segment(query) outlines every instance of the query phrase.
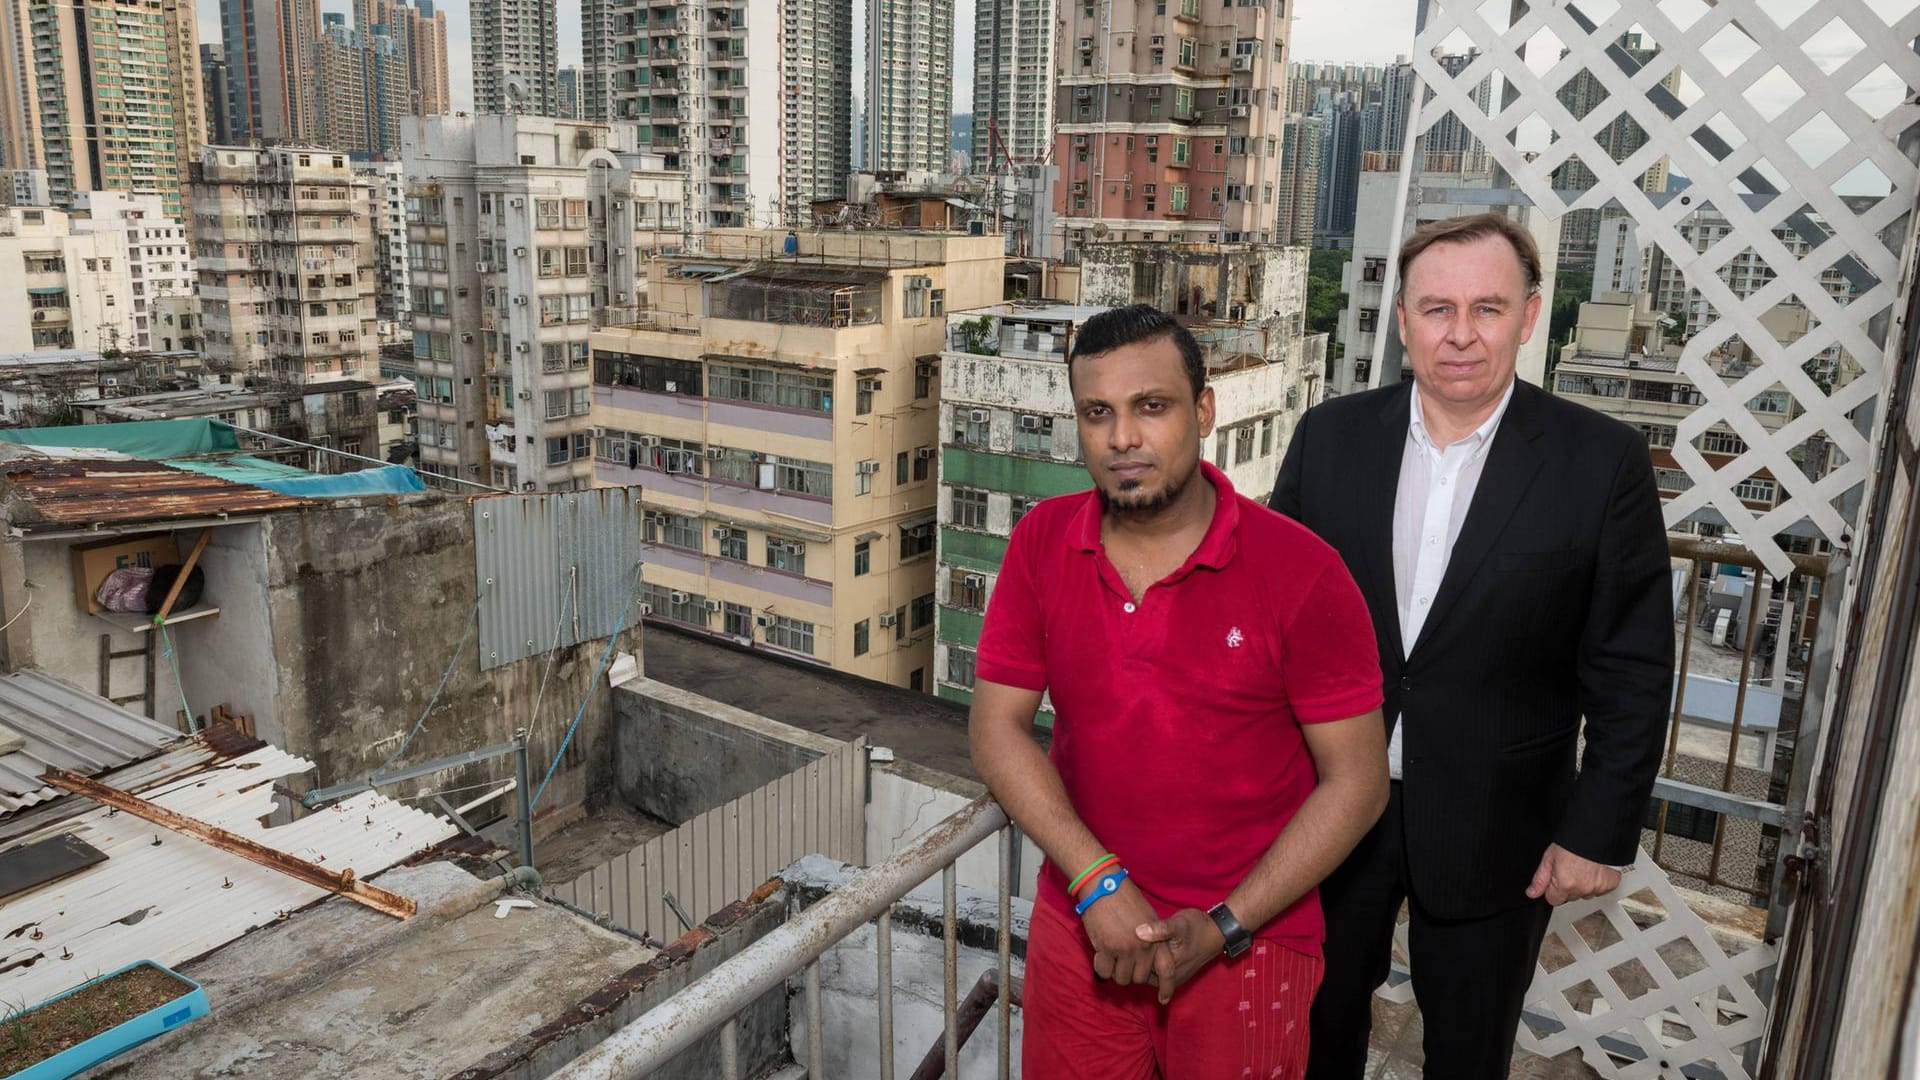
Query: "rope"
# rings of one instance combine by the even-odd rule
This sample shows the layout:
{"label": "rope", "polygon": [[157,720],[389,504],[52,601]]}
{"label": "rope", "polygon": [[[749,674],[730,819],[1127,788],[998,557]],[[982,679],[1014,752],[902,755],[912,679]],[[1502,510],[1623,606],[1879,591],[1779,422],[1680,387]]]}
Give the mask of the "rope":
{"label": "rope", "polygon": [[190,732],[195,732],[199,730],[196,717],[188,703],[178,661],[177,651],[174,647],[164,624],[156,628],[161,637],[163,648],[163,655],[168,659],[176,681],[176,687],[180,694],[182,708],[186,712]]}
{"label": "rope", "polygon": [[378,766],[370,771],[370,775],[383,771],[402,755],[423,728],[425,721],[436,705],[450,678],[456,664],[476,626],[480,609],[480,600],[477,598],[461,641],[454,651],[432,696],[411,730],[396,750]]}
{"label": "rope", "polygon": [[577,593],[578,566],[570,568],[572,586],[561,606],[549,652],[549,657],[537,695],[529,725],[529,742],[537,735],[542,714],[541,709],[550,677],[555,667],[568,609]]}
{"label": "rope", "polygon": [[529,803],[529,811],[538,803],[562,759],[593,697],[594,690],[608,667],[615,645],[626,626],[629,614],[637,604],[641,585],[641,565],[635,565],[633,593],[623,606],[619,620],[607,643],[595,673],[587,685],[580,705],[554,757]]}

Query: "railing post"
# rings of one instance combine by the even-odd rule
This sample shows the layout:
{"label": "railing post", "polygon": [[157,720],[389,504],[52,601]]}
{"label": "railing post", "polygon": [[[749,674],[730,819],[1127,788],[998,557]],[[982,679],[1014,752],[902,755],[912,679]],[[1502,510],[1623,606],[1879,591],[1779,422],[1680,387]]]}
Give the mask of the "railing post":
{"label": "railing post", "polygon": [[1016,884],[1015,878],[1016,856],[1019,841],[1016,828],[1010,825],[998,833],[1000,864],[998,906],[997,960],[999,976],[997,989],[998,1037],[998,1074],[1001,1080],[1011,1080],[1011,897]]}
{"label": "railing post", "polygon": [[944,1023],[946,1076],[958,1078],[958,1037],[956,1012],[958,1007],[957,978],[957,877],[954,863],[949,862],[942,871],[943,897],[943,983],[945,1006],[945,1018]]}
{"label": "railing post", "polygon": [[876,930],[876,950],[878,961],[878,978],[877,991],[879,1015],[879,1030],[878,1035],[881,1079],[895,1080],[895,1065],[893,1007],[891,909],[879,914]]}
{"label": "railing post", "polygon": [[823,1051],[824,1027],[821,1006],[819,964],[816,958],[808,964],[805,974],[805,994],[807,1013],[808,1041],[807,1051],[809,1080],[824,1077],[823,1062]]}

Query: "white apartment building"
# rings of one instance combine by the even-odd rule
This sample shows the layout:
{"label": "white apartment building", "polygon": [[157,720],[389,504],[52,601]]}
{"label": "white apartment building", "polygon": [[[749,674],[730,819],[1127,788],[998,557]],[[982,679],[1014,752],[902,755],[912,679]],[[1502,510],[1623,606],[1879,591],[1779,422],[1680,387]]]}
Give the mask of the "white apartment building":
{"label": "white apartment building", "polygon": [[97,190],[79,193],[70,226],[77,233],[118,232],[124,236],[127,250],[127,270],[131,295],[130,335],[120,348],[145,351],[160,348],[158,301],[163,298],[194,296],[196,281],[189,243],[183,223],[165,215],[161,196]]}
{"label": "white apartment building", "polygon": [[368,377],[376,370],[376,273],[369,185],[342,152],[298,145],[265,147],[205,146],[191,180],[203,345],[208,365],[217,370],[266,374],[297,383]]}
{"label": "white apartment building", "polygon": [[866,172],[947,171],[952,155],[953,37],[954,5],[910,0],[869,0],[867,16]]}
{"label": "white apartment building", "polygon": [[1054,7],[1052,0],[978,0],[976,6],[972,97],[973,117],[973,169],[977,172],[991,172],[991,158],[1001,155],[1020,166],[1044,161],[1052,144],[1055,54]]}
{"label": "white apartment building", "polygon": [[0,354],[80,348],[103,352],[133,348],[133,299],[125,234],[117,230],[90,232],[74,230],[68,213],[48,207],[11,207],[0,209],[0,306],[13,315],[0,321]]}
{"label": "white apartment building", "polygon": [[639,147],[662,154],[668,168],[687,172],[686,219],[694,228],[804,224],[811,199],[842,197],[851,166],[852,110],[852,0],[787,0],[779,5],[722,0],[675,4],[651,0],[583,0],[583,109],[587,116],[634,124]]}
{"label": "white apartment building", "polygon": [[411,308],[406,209],[406,187],[402,163],[398,160],[357,165],[357,170],[367,177],[370,185],[374,217],[374,238],[378,288],[376,305],[383,335],[406,320]]}
{"label": "white apartment building", "polygon": [[596,326],[632,324],[644,303],[646,254],[680,241],[683,178],[638,147],[634,126],[526,116],[488,115],[408,118],[403,129],[412,331],[421,471],[523,490],[568,490],[592,486],[590,333]]}
{"label": "white apartment building", "polygon": [[474,0],[470,7],[471,48],[474,107],[478,113],[514,113],[555,116],[559,106],[557,39],[557,6],[555,0]]}

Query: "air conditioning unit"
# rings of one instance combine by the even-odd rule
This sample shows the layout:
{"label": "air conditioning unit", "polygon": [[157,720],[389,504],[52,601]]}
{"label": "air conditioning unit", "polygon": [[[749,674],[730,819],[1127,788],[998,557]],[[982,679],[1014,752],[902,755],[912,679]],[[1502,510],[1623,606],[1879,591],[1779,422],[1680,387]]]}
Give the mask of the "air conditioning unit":
{"label": "air conditioning unit", "polygon": [[876,474],[879,470],[879,465],[878,461],[866,460],[857,463],[857,470],[859,474],[866,475]]}
{"label": "air conditioning unit", "polygon": [[1232,60],[1231,69],[1236,72],[1251,72],[1253,69],[1253,57],[1249,56],[1235,56]]}
{"label": "air conditioning unit", "polygon": [[724,448],[716,446],[711,446],[706,449],[707,458],[714,460],[719,460],[723,458],[725,453]]}
{"label": "air conditioning unit", "polygon": [[1247,118],[1250,114],[1250,106],[1246,105],[1234,105],[1229,108],[1229,115],[1233,118]]}
{"label": "air conditioning unit", "polygon": [[521,353],[527,353],[530,349],[529,342],[522,341],[515,343],[515,351]]}
{"label": "air conditioning unit", "polygon": [[641,602],[639,605],[641,615],[644,617],[653,615],[653,608],[651,604],[646,602]]}
{"label": "air conditioning unit", "polygon": [[1075,100],[1087,101],[1091,99],[1091,88],[1087,87],[1078,87],[1075,91]]}
{"label": "air conditioning unit", "polygon": [[625,205],[625,201],[620,199],[613,199],[611,205],[613,212],[619,212],[623,210]]}
{"label": "air conditioning unit", "polygon": [[882,387],[881,380],[869,378],[857,380],[857,389],[862,392],[879,392]]}
{"label": "air conditioning unit", "polygon": [[723,526],[717,527],[711,530],[712,537],[716,539],[728,539],[731,529]]}
{"label": "air conditioning unit", "polygon": [[915,454],[916,458],[924,460],[931,459],[935,456],[935,450],[931,447],[922,447],[916,449]]}
{"label": "air conditioning unit", "polygon": [[981,588],[984,584],[984,576],[977,574],[966,574],[962,580],[964,586],[971,588]]}
{"label": "air conditioning unit", "polygon": [[43,322],[46,317],[46,310],[36,310],[33,314],[33,322]]}
{"label": "air conditioning unit", "polygon": [[514,297],[513,301],[516,306],[524,306],[529,302],[527,296],[523,294],[519,294]]}
{"label": "air conditioning unit", "polygon": [[615,293],[615,302],[622,304],[630,302],[630,294],[626,292],[623,291]]}
{"label": "air conditioning unit", "polygon": [[756,626],[762,628],[767,628],[773,625],[773,616],[763,615],[756,615],[754,621]]}
{"label": "air conditioning unit", "polygon": [[708,599],[704,601],[704,608],[710,613],[720,613],[723,609],[723,605],[721,601],[714,599]]}
{"label": "air conditioning unit", "polygon": [[1090,37],[1082,37],[1078,39],[1078,48],[1082,50],[1090,50],[1093,46],[1093,39]]}
{"label": "air conditioning unit", "polygon": [[475,270],[476,273],[484,274],[493,272],[493,264],[487,260],[476,261]]}
{"label": "air conditioning unit", "polygon": [[533,399],[533,393],[528,390],[522,390],[517,392],[517,396],[519,400],[530,401]]}
{"label": "air conditioning unit", "polygon": [[659,436],[642,434],[637,436],[634,441],[636,445],[646,448],[650,448],[659,446],[660,440]]}
{"label": "air conditioning unit", "polygon": [[986,423],[990,422],[990,411],[986,409],[970,409],[968,412],[968,418],[971,423]]}
{"label": "air conditioning unit", "polygon": [[513,249],[513,253],[516,258],[524,258],[527,253],[527,249],[523,246],[517,246]]}
{"label": "air conditioning unit", "polygon": [[898,621],[898,617],[892,613],[883,613],[878,616],[878,621],[881,628],[889,628],[895,626]]}
{"label": "air conditioning unit", "polygon": [[472,332],[462,332],[460,337],[461,343],[472,343],[474,339]]}
{"label": "air conditioning unit", "polygon": [[616,246],[613,253],[617,256],[623,256],[627,255],[628,251],[627,247],[623,246]]}
{"label": "air conditioning unit", "polygon": [[688,594],[677,590],[669,592],[670,598],[673,603],[677,605],[685,604],[689,599]]}
{"label": "air conditioning unit", "polygon": [[511,201],[511,206],[516,209],[522,208],[524,205],[524,200],[521,198],[513,198]]}
{"label": "air conditioning unit", "polygon": [[1023,415],[1018,418],[1018,425],[1021,430],[1030,431],[1037,431],[1042,428],[1041,417],[1028,415]]}

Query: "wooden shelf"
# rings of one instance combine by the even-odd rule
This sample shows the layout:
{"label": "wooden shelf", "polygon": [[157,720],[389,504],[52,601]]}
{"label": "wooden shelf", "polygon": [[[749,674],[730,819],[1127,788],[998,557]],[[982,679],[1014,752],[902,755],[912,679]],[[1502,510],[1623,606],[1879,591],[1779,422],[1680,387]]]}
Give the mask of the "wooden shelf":
{"label": "wooden shelf", "polygon": [[[124,631],[135,633],[150,632],[154,627],[152,616],[134,613],[112,612],[99,612],[97,617]],[[220,609],[216,606],[204,605],[172,613],[163,624],[169,626],[179,623],[218,616]]]}

